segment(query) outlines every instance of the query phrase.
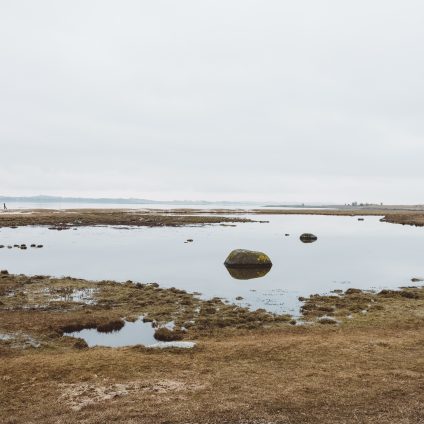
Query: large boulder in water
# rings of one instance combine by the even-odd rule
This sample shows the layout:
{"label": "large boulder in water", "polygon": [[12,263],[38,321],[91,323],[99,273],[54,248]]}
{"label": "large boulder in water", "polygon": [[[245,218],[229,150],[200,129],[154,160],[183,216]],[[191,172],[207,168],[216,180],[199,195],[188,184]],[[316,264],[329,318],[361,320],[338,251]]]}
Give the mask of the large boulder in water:
{"label": "large boulder in water", "polygon": [[269,268],[273,265],[270,259],[265,253],[257,251],[253,251],[242,249],[236,249],[231,252],[228,256],[224,263],[226,267],[239,268],[247,268],[251,267],[256,268],[261,267],[265,268]]}

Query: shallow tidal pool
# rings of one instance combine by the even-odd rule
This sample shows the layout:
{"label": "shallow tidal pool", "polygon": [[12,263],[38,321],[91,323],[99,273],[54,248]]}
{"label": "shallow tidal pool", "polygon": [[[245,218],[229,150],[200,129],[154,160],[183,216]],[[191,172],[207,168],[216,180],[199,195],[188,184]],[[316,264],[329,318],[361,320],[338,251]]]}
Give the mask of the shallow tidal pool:
{"label": "shallow tidal pool", "polygon": [[[286,312],[297,315],[299,306],[298,297],[352,287],[377,290],[422,283],[411,283],[411,278],[424,276],[424,229],[380,222],[380,217],[366,217],[360,222],[357,217],[297,215],[248,215],[253,219],[270,221],[267,223],[239,223],[236,227],[215,225],[211,226],[144,228],[81,227],[75,230],[57,231],[42,227],[0,228],[0,245],[43,244],[41,249],[0,248],[0,268],[7,269],[10,273],[39,274],[58,276],[69,276],[97,280],[156,282],[163,287],[175,287],[192,292],[200,292],[205,299],[216,296],[238,303],[279,313]],[[238,248],[259,250],[268,254],[274,264],[269,271],[248,275],[229,273],[223,263],[229,252]],[[298,237],[305,232],[316,234],[319,239],[313,243],[302,243]]]}
{"label": "shallow tidal pool", "polygon": [[[118,330],[112,331],[100,331],[95,328],[66,333],[67,336],[84,339],[89,347],[101,346],[112,347],[118,347],[136,345],[142,345],[146,347],[159,349],[170,348],[179,348],[188,349],[195,346],[194,342],[187,341],[159,342],[154,337],[155,329],[151,322],[144,322],[142,317],[133,322],[123,321],[123,327]],[[165,327],[171,328],[169,324]]]}

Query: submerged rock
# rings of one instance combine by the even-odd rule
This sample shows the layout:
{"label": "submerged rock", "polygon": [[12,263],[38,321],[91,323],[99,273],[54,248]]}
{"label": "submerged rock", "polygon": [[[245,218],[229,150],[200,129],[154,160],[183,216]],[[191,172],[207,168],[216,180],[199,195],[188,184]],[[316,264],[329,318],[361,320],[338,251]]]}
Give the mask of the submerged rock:
{"label": "submerged rock", "polygon": [[318,238],[317,236],[311,233],[304,233],[300,236],[300,240],[304,243],[310,243],[315,242]]}
{"label": "submerged rock", "polygon": [[224,263],[227,268],[231,267],[232,268],[250,268],[269,268],[273,265],[270,259],[265,253],[258,251],[253,251],[242,249],[236,249],[231,252],[228,256]]}

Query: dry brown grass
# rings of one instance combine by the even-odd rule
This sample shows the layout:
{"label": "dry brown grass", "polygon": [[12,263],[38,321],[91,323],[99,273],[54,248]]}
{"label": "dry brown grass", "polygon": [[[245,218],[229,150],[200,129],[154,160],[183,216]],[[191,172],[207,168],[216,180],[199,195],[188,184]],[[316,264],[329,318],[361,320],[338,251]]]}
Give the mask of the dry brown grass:
{"label": "dry brown grass", "polygon": [[[142,349],[92,349],[83,351],[26,353],[1,359],[0,368],[2,377],[0,399],[1,418],[3,423],[63,423],[78,422],[93,423],[116,422],[153,423],[336,423],[420,423],[424,419],[423,412],[424,334],[420,329],[369,329],[365,332],[358,329],[306,328],[292,327],[276,330],[265,330],[201,341],[198,348],[190,352],[161,352]],[[168,388],[166,382],[173,382]]]}
{"label": "dry brown grass", "polygon": [[[410,288],[398,292],[368,293],[352,290],[336,296],[314,296],[306,300],[307,310],[305,321],[315,320],[323,314],[336,317],[341,323],[337,325],[290,325],[271,321],[253,329],[228,326],[214,331],[196,329],[197,346],[191,350],[156,351],[141,347],[76,349],[68,337],[53,337],[38,348],[16,349],[2,343],[0,366],[0,422],[7,424],[18,423],[229,423],[294,423],[387,423],[414,424],[424,422],[424,289]],[[47,310],[3,310],[0,323],[40,337],[49,327],[42,328],[40,316],[45,315],[51,319],[60,311]],[[110,319],[123,310],[126,296],[131,293],[129,284],[121,286],[120,307],[94,311],[94,305],[80,306],[80,312],[86,309]],[[200,303],[203,317],[216,316],[216,301]],[[66,310],[66,302],[63,321],[79,310]],[[365,304],[368,309],[366,315],[360,311]],[[134,306],[127,299],[129,310]],[[77,284],[89,284],[80,279]]]}

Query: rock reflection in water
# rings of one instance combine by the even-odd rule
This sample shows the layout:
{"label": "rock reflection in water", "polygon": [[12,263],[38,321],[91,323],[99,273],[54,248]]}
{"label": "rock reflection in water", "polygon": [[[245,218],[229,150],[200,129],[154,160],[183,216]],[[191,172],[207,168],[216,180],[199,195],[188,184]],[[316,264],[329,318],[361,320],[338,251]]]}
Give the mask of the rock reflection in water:
{"label": "rock reflection in water", "polygon": [[264,277],[271,270],[271,266],[267,267],[248,267],[244,268],[236,267],[225,267],[231,276],[235,279],[242,280],[246,280]]}
{"label": "rock reflection in water", "polygon": [[303,243],[307,244],[308,243],[313,243],[317,241],[316,239],[300,239]]}

